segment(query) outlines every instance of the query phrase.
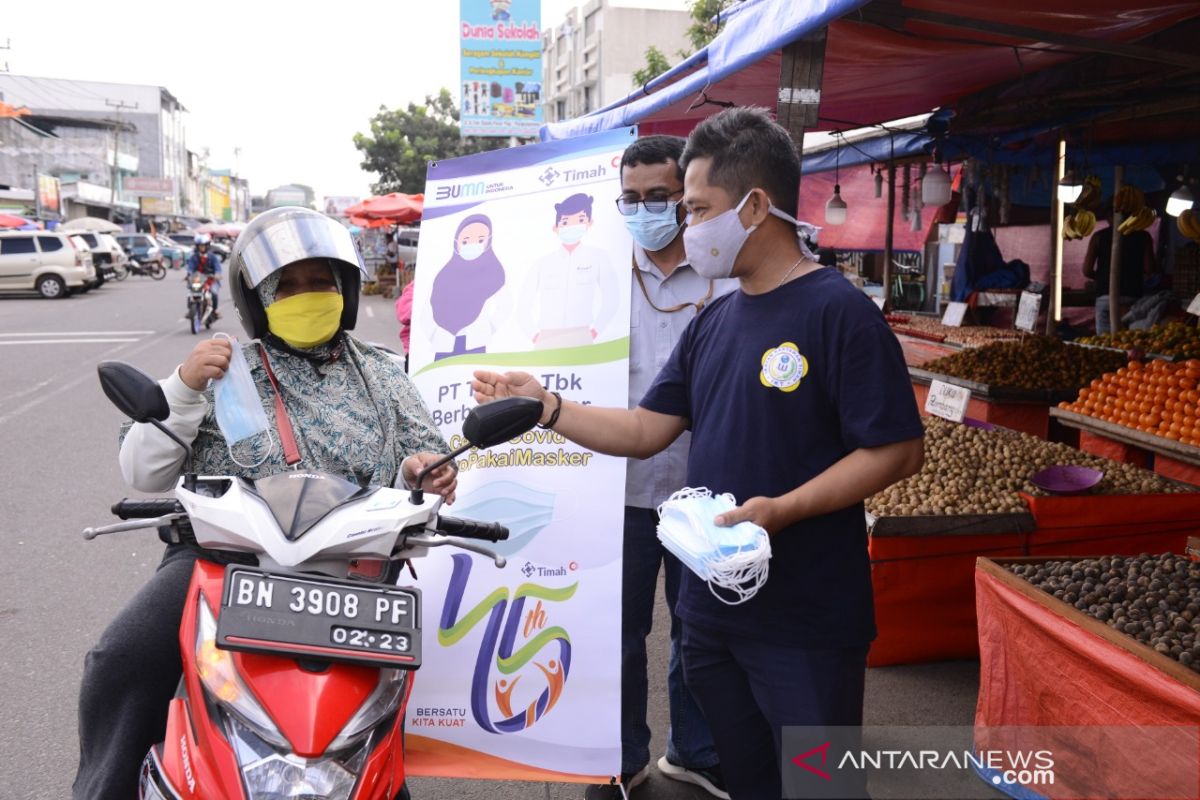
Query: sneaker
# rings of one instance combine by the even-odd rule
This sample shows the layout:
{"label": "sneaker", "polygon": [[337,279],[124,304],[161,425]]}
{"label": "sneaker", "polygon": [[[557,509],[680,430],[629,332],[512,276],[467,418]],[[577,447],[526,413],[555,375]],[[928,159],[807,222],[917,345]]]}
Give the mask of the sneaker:
{"label": "sneaker", "polygon": [[588,786],[583,796],[585,800],[621,800],[633,794],[633,790],[648,779],[650,770],[648,764],[636,773],[621,773],[621,784],[604,784]]}
{"label": "sneaker", "polygon": [[730,800],[730,795],[725,789],[724,783],[719,764],[706,768],[689,768],[671,763],[664,755],[658,760],[657,765],[660,772],[666,777],[677,781],[691,783],[701,788],[713,796],[725,800]]}

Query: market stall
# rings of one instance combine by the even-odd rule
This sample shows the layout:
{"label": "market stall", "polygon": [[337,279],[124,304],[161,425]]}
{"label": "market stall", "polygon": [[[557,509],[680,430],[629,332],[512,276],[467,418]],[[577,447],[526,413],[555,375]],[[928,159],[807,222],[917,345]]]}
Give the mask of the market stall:
{"label": "market stall", "polygon": [[[1046,552],[1089,555],[1127,547],[1132,551],[1180,549],[1188,535],[1200,532],[1200,493],[1128,464],[1121,464],[1015,431],[987,428],[926,418],[926,460],[921,472],[869,498],[866,504],[878,635],[868,658],[872,666],[975,656],[977,645],[973,598],[973,570],[976,557],[1022,556]],[[1085,495],[1076,497],[1051,494],[1068,488],[1054,484],[1054,467],[1080,467],[1100,474]]]}
{"label": "market stall", "polygon": [[1152,361],[1147,363],[1135,362],[1094,380],[1071,401],[1051,410],[1052,416],[1061,423],[1081,431],[1080,446],[1086,450],[1151,468],[1165,476],[1200,486],[1200,360],[1191,359],[1182,362]]}
{"label": "market stall", "polygon": [[939,381],[969,389],[972,394],[966,415],[976,419],[1046,438],[1050,436],[1050,406],[1076,395],[1079,389],[1106,372],[1115,370],[1125,363],[1125,354],[1101,349],[1073,348],[1050,338],[1029,336],[1016,341],[998,341],[981,347],[964,350],[909,369],[919,408],[924,409],[932,381]]}
{"label": "market stall", "polygon": [[1199,744],[1196,725],[1200,725],[1200,650],[1197,646],[1197,604],[1200,600],[1200,567],[1185,557],[1168,554],[1164,556],[1105,557],[1083,560],[1055,558],[979,558],[975,573],[981,676],[975,724],[977,749],[1001,748],[1011,731],[1038,731],[1056,737],[1039,745],[1053,750],[1054,781],[1041,787],[1012,787],[1013,797],[1031,789],[1043,797],[1196,797]]}

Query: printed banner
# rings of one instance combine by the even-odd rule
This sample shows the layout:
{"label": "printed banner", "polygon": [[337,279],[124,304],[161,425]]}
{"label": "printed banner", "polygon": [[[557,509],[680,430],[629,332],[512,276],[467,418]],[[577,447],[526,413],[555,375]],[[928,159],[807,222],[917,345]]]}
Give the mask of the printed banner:
{"label": "printed banner", "polygon": [[[511,536],[494,547],[508,562],[498,569],[490,559],[462,552],[433,552],[416,565],[424,598],[424,662],[408,705],[406,744],[412,774],[524,780],[593,781],[617,774],[620,768],[620,602],[625,460],[587,451],[549,430],[538,429],[486,451],[470,450],[460,459],[458,498],[447,514],[506,524]],[[449,445],[460,446],[462,422],[474,404],[470,384],[475,369],[527,371],[569,400],[622,408],[627,402],[631,241],[613,201],[619,194],[619,161],[635,131],[627,128],[575,139],[489,152],[429,165],[415,282],[409,368]]]}
{"label": "printed banner", "polygon": [[462,136],[501,136],[536,137],[543,122],[542,88],[541,0],[460,0],[461,105],[460,126]]}

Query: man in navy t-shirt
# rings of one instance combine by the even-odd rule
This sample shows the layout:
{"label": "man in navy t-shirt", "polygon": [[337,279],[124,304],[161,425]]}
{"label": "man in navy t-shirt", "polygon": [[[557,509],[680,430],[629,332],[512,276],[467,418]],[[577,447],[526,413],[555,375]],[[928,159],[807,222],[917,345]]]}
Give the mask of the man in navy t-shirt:
{"label": "man in navy t-shirt", "polygon": [[544,425],[596,452],[644,458],[662,450],[686,429],[692,430],[687,485],[732,493],[742,504],[716,520],[723,526],[750,519],[771,534],[772,555],[766,585],[747,602],[729,606],[715,598],[702,578],[685,571],[677,611],[684,624],[682,640],[686,679],[712,730],[729,792],[734,800],[781,797],[781,761],[797,754],[781,753],[783,727],[861,725],[866,652],[875,634],[863,499],[919,470],[923,460],[922,428],[901,350],[877,308],[837,272],[820,266],[800,247],[795,216],[800,163],[788,133],[759,109],[729,109],[702,122],[692,133],[680,164],[685,167],[684,202],[691,215],[684,242],[690,264],[705,278],[738,277],[741,289],[712,302],[691,324],[636,410],[605,409],[564,400],[526,373],[477,372],[473,386],[479,402],[512,395],[532,396],[545,402]]}

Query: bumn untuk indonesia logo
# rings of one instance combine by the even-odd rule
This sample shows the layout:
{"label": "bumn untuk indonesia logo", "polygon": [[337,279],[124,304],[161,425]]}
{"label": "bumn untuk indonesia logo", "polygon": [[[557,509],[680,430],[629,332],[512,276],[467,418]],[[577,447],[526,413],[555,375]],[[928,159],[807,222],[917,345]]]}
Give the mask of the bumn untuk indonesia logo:
{"label": "bumn untuk indonesia logo", "polygon": [[[444,648],[456,644],[481,622],[486,622],[474,669],[470,695],[472,714],[481,728],[492,733],[509,733],[526,729],[548,714],[562,696],[570,670],[571,644],[566,630],[558,626],[547,626],[549,619],[544,603],[558,603],[568,601],[575,593],[579,583],[557,589],[526,583],[519,585],[511,597],[509,588],[499,587],[460,618],[459,614],[472,566],[471,558],[464,554],[455,554],[446,600],[439,624],[438,641]],[[513,703],[515,694],[534,698],[514,712]],[[488,700],[490,693],[501,718],[493,719]],[[535,600],[533,608],[526,612],[526,599]],[[502,677],[492,679],[493,664]],[[524,643],[517,649],[518,637]]]}

